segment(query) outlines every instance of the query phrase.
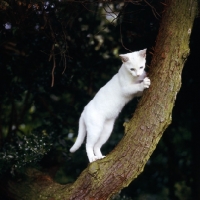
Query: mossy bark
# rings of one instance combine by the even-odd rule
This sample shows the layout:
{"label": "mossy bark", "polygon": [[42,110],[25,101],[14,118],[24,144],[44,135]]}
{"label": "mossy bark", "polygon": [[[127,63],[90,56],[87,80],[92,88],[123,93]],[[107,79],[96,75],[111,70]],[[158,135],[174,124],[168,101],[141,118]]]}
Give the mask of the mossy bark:
{"label": "mossy bark", "polygon": [[[49,193],[45,187],[41,190],[37,189],[32,183],[26,184],[29,186],[27,190],[32,191],[32,197],[23,197],[23,191],[18,199],[28,199],[30,200],[47,199],[88,200],[100,200],[109,199],[111,196],[130,184],[143,170],[146,163],[154,150],[164,131],[171,122],[171,116],[176,97],[181,85],[181,77],[182,69],[189,53],[189,40],[195,15],[197,5],[195,0],[166,0],[162,21],[156,43],[153,59],[151,63],[149,76],[151,80],[151,85],[149,89],[145,91],[130,122],[124,124],[125,128],[125,134],[123,138],[113,151],[103,159],[90,164],[87,167],[73,184],[69,186],[62,186],[56,187],[56,183],[54,183],[50,180],[45,180],[45,184],[52,189],[49,191],[55,191]],[[53,190],[54,186],[58,189]]]}

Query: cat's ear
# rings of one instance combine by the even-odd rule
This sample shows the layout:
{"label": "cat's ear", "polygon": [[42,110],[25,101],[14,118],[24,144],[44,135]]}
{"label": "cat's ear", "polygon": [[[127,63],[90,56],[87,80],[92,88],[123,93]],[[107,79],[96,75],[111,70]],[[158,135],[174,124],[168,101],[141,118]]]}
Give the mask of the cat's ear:
{"label": "cat's ear", "polygon": [[121,54],[122,55],[119,55],[122,61],[122,62],[126,62],[130,59],[126,56]]}
{"label": "cat's ear", "polygon": [[144,58],[146,57],[146,50],[148,49],[143,49],[145,50],[140,50],[139,53],[140,56]]}

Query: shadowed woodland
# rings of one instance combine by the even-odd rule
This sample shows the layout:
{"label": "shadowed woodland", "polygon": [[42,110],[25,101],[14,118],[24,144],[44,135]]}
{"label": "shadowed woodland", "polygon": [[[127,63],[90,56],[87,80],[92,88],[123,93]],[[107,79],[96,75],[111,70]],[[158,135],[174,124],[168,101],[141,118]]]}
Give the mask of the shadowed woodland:
{"label": "shadowed woodland", "polygon": [[[147,71],[151,73],[150,65],[155,51],[155,45],[163,14],[167,8],[167,1],[154,0],[150,1],[132,1],[128,2],[80,1],[23,1],[8,0],[0,2],[0,150],[0,199],[20,199],[15,196],[20,189],[14,183],[24,180],[27,174],[42,173],[41,179],[35,180],[39,182],[50,179],[64,186],[73,183],[81,173],[89,165],[84,145],[74,154],[69,154],[69,149],[75,141],[77,134],[79,117],[85,105],[92,99],[95,94],[118,70],[122,63],[117,55],[147,48]],[[155,150],[145,166],[144,171],[127,187],[114,197],[115,199],[152,200],[162,199],[171,200],[195,200],[200,199],[200,161],[199,157],[200,149],[199,125],[200,121],[200,81],[199,77],[200,71],[200,59],[199,55],[200,49],[200,19],[197,13],[191,32],[189,44],[190,48],[190,53],[184,66],[182,74],[182,86],[177,96],[173,110],[171,123],[164,133]],[[125,107],[115,123],[114,131],[107,143],[103,146],[102,151],[106,155],[115,148],[124,135],[124,129],[123,124],[131,118],[140,99],[134,99]],[[188,12],[192,12],[193,3]],[[30,199],[29,196],[23,199]]]}

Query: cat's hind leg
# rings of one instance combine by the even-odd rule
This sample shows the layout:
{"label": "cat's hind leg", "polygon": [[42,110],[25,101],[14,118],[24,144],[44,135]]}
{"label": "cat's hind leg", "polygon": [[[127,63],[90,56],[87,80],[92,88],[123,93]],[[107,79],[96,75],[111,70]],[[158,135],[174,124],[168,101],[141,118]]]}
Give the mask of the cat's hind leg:
{"label": "cat's hind leg", "polygon": [[94,147],[94,152],[95,156],[99,159],[106,157],[104,156],[103,156],[100,150],[100,149],[105,142],[107,141],[110,136],[113,129],[114,124],[115,120],[113,119],[109,119],[111,120],[106,120],[104,123],[103,129],[100,135],[100,137]]}
{"label": "cat's hind leg", "polygon": [[89,162],[93,162],[97,160],[98,159],[99,159],[94,153],[94,147],[97,142],[98,142],[100,135],[102,131],[103,125],[102,123],[102,126],[97,126],[91,125],[87,126],[87,133],[86,146],[86,150],[89,161]]}

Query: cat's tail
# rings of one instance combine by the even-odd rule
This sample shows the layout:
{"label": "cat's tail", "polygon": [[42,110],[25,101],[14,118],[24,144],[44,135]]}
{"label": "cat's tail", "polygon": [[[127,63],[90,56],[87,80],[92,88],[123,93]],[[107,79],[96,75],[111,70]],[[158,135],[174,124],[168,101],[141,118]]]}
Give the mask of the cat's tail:
{"label": "cat's tail", "polygon": [[70,152],[72,153],[79,149],[84,140],[84,139],[86,135],[86,129],[85,124],[83,118],[82,114],[79,120],[79,127],[78,136],[73,146],[71,147]]}

